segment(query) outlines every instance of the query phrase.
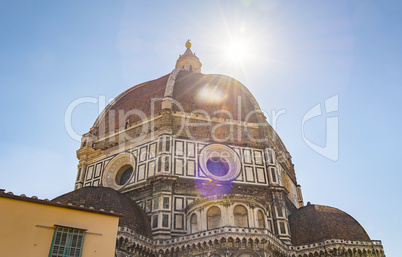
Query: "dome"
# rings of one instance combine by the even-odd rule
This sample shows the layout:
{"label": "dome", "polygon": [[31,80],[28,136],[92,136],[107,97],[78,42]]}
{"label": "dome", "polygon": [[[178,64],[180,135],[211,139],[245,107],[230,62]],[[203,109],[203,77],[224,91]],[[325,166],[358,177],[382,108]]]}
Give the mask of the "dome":
{"label": "dome", "polygon": [[[119,112],[127,113],[136,109],[136,113],[142,112],[147,117],[151,116],[152,112],[151,104],[152,105],[151,99],[159,99],[163,98],[169,74],[160,78],[137,85],[125,91],[115,98],[115,100],[110,103],[98,118],[93,127],[98,130],[98,135],[101,136],[113,131],[115,129],[123,128],[127,119],[118,119]],[[141,120],[140,115],[129,115],[128,118],[130,124]],[[155,113],[161,112],[161,101],[155,101],[154,112]],[[112,128],[109,126],[115,126]]]}
{"label": "dome", "polygon": [[[200,72],[201,63],[188,47],[185,53],[180,56],[172,72],[157,79],[142,83],[130,88],[115,98],[101,113],[88,133],[83,136],[82,143],[83,148],[88,147],[97,150],[103,150],[110,149],[122,143],[127,144],[166,133],[174,135],[175,137],[199,140],[210,139],[235,145],[242,146],[272,148],[277,156],[283,160],[282,164],[289,171],[289,175],[293,182],[297,184],[291,157],[281,139],[267,121],[255,98],[247,88],[239,81],[228,76],[216,74],[204,74]],[[81,152],[86,154],[86,149]]]}
{"label": "dome", "polygon": [[[173,99],[177,101],[183,108],[184,112],[191,112],[197,110],[201,110],[205,111],[211,116],[218,116],[214,112],[218,110],[224,110],[231,114],[234,120],[253,122],[258,122],[255,114],[248,117],[246,115],[260,109],[259,108],[250,92],[238,81],[230,77],[222,75],[208,75],[199,73],[195,73],[187,71],[182,71],[177,75],[173,93]],[[181,111],[179,105],[174,105],[174,111]],[[224,118],[228,118],[228,115],[221,113]]]}
{"label": "dome", "polygon": [[293,212],[289,217],[292,245],[305,245],[331,239],[339,239],[355,241],[371,241],[368,235],[361,225],[352,217],[348,214],[336,208],[330,207],[329,206],[315,205],[308,203],[307,206],[302,207]]}
{"label": "dome", "polygon": [[64,204],[71,203],[75,205],[83,205],[86,207],[93,207],[96,209],[103,209],[107,211],[112,210],[116,213],[119,213],[125,216],[119,219],[119,227],[128,227],[134,230],[138,234],[150,238],[152,238],[151,226],[148,218],[142,209],[130,198],[110,188],[104,187],[98,187],[88,186],[62,195],[52,200],[54,202],[60,202]]}
{"label": "dome", "polygon": [[[258,123],[256,112],[260,109],[255,99],[245,86],[238,81],[230,77],[222,75],[209,75],[185,70],[177,67],[173,72],[155,80],[149,81],[135,86],[127,90],[121,94],[110,104],[106,108],[96,121],[93,126],[98,131],[96,135],[101,136],[117,129],[123,128],[127,122],[131,124],[140,121],[144,117],[149,117],[159,113],[162,109],[162,99],[168,97],[174,100],[173,111],[183,111],[188,113],[199,110],[206,112],[212,117],[223,117],[227,119],[232,118],[235,120],[245,121],[253,123]],[[119,112],[125,114],[124,118],[119,118]],[[223,112],[213,113],[218,110],[223,110]]]}

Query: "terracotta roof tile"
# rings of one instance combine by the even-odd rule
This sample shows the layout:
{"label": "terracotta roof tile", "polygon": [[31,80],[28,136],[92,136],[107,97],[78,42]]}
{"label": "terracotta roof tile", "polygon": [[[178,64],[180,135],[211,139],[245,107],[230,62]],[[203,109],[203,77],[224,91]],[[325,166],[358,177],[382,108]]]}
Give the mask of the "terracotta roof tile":
{"label": "terracotta roof tile", "polygon": [[[173,94],[173,98],[182,106],[185,112],[191,112],[195,110],[200,110],[205,111],[211,116],[221,116],[227,119],[230,117],[226,114],[222,113],[218,114],[214,114],[214,112],[223,110],[229,112],[235,120],[246,120],[248,114],[255,110],[254,106],[249,98],[241,88],[241,83],[232,78],[221,75],[209,75],[185,71],[180,71],[176,78]],[[256,115],[254,114],[248,118],[248,122],[257,122]],[[174,111],[181,111],[178,106],[174,106]]]}
{"label": "terracotta roof tile", "polygon": [[87,207],[91,206],[97,209],[103,209],[107,211],[112,210],[117,213],[121,213],[125,216],[119,219],[119,226],[123,227],[126,226],[132,229],[139,234],[147,237],[152,238],[150,222],[144,211],[130,198],[111,188],[105,187],[94,187],[86,187],[67,193],[52,200],[52,202],[60,202],[65,204],[70,203],[77,205],[83,205]]}
{"label": "terracotta roof tile", "polygon": [[295,245],[305,245],[331,239],[337,239],[361,241],[371,241],[368,235],[361,225],[352,217],[348,214],[338,209],[332,207],[319,205],[313,205],[309,204],[306,206],[302,207],[295,211],[289,216],[292,244]]}

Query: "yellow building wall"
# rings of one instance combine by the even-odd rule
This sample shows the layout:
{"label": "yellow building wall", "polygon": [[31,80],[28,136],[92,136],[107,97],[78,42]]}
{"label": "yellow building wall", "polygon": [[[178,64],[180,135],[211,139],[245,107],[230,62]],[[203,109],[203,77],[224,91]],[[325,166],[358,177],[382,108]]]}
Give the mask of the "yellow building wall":
{"label": "yellow building wall", "polygon": [[114,257],[115,246],[119,217],[53,206],[0,197],[0,257],[48,257],[54,233],[54,229],[39,227],[36,225],[52,227],[56,224],[63,226],[85,229],[89,232],[101,234],[97,235],[86,233],[83,246],[82,257]]}

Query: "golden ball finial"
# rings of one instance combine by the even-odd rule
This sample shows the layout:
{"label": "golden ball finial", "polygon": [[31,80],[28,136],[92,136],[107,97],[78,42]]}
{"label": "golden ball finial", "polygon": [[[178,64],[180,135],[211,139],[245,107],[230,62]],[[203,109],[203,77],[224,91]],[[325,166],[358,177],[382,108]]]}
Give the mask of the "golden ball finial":
{"label": "golden ball finial", "polygon": [[192,44],[190,43],[190,39],[188,39],[185,45],[187,49],[188,48],[191,48]]}

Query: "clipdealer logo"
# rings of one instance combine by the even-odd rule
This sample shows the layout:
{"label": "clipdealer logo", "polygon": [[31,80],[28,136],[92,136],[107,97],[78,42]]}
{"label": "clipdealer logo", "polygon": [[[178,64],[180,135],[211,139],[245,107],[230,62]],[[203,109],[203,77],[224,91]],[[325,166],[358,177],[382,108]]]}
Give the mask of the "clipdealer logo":
{"label": "clipdealer logo", "polygon": [[[314,151],[324,157],[333,161],[337,161],[339,157],[339,119],[336,113],[339,109],[339,104],[338,95],[334,95],[324,100],[324,104],[318,103],[306,112],[302,118],[301,125],[301,132],[302,138],[306,145]],[[69,136],[76,141],[81,142],[81,136],[73,129],[72,118],[75,108],[82,104],[93,104],[97,105],[99,115],[101,115],[108,104],[113,104],[116,100],[113,98],[107,99],[102,95],[98,97],[83,97],[76,99],[69,104],[65,112],[65,129]],[[233,123],[218,123],[213,125],[211,116],[204,110],[193,110],[187,118],[183,119],[178,133],[184,130],[188,135],[190,139],[194,139],[189,130],[189,126],[216,126],[211,129],[211,138],[217,142],[230,141],[235,138],[229,136],[223,139],[219,139],[215,137],[215,132],[222,126],[233,126]],[[326,129],[325,140],[325,146],[321,146],[307,138],[305,127],[310,121],[321,116],[327,116],[325,125]],[[267,121],[276,132],[277,129],[279,117],[287,113],[285,109],[279,110],[272,110],[270,114],[262,110],[258,111],[254,110],[246,115],[246,121],[253,115],[260,113],[265,117]],[[116,111],[108,111],[119,120],[125,120],[131,115],[138,116],[144,124],[144,128],[147,132],[149,128],[148,122],[152,121],[140,110],[135,109],[127,112],[120,110],[116,113]],[[207,119],[203,123],[192,123],[191,119],[199,114],[203,114]],[[248,132],[247,127],[245,127],[243,132],[247,139],[257,142],[262,142],[266,139],[260,139],[251,137]],[[155,114],[155,103],[164,100],[162,98],[151,99],[151,110],[153,114],[151,116]],[[231,120],[235,120],[229,111],[217,110],[214,114],[223,112]],[[184,109],[180,103],[172,99],[172,103],[177,106],[180,111],[184,113]],[[241,99],[239,96],[237,105],[241,106]],[[134,142],[140,138],[129,138]],[[241,116],[241,109],[239,109],[238,115]],[[239,133],[237,140],[242,139]],[[121,135],[127,137],[126,132]],[[114,122],[110,124],[110,126],[114,125]],[[203,140],[209,140],[209,137]],[[230,131],[234,130],[231,127]]]}
{"label": "clipdealer logo", "polygon": [[[313,150],[317,153],[333,161],[337,161],[339,157],[339,117],[336,115],[331,115],[339,111],[339,105],[338,94],[328,98],[324,101],[324,105],[319,103],[313,107],[303,116],[301,124],[301,129],[303,141]],[[332,116],[326,118],[326,129],[325,146],[321,146],[313,142],[306,137],[305,132],[305,126],[307,122],[317,117],[328,114]],[[321,110],[324,109],[324,112]]]}

